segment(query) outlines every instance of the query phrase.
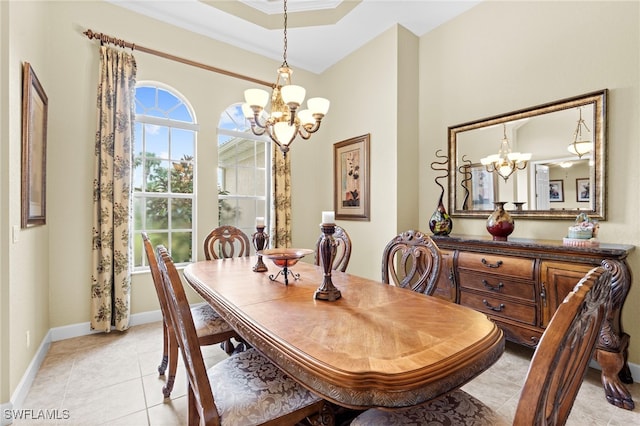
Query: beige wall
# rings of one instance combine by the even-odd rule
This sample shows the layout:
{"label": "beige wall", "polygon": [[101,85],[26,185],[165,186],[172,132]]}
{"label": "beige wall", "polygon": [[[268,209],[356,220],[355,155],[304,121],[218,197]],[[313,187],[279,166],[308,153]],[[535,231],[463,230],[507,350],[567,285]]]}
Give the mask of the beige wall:
{"label": "beige wall", "polygon": [[[433,159],[433,150],[446,147],[446,128],[450,126],[605,88],[609,88],[608,119],[608,220],[601,224],[599,237],[604,242],[640,245],[640,228],[637,223],[640,202],[637,193],[640,177],[637,165],[640,158],[640,131],[638,126],[640,113],[640,2],[485,2],[421,38],[420,49],[420,164],[426,164]],[[637,313],[640,302],[640,290],[636,282],[631,288],[622,316],[624,328],[631,336],[629,361],[640,364],[640,321]],[[515,237],[559,239],[565,236],[570,221],[516,220]],[[431,170],[423,167],[420,176],[420,227],[427,228],[427,219],[435,207],[437,191]],[[486,232],[483,219],[454,219],[454,233],[480,235]],[[629,264],[636,277],[640,272],[640,251],[636,250],[630,255]]]}
{"label": "beige wall", "polygon": [[[327,96],[333,103],[320,131],[309,141],[296,141],[292,148],[293,198],[293,245],[310,248],[318,236],[321,211],[333,209],[333,143],[370,132],[371,136],[371,222],[339,221],[355,240],[350,272],[373,278],[379,277],[381,249],[394,234],[411,226],[428,230],[427,221],[436,206],[438,191],[429,165],[437,149],[446,149],[447,126],[604,88],[610,88],[609,129],[609,176],[609,220],[600,226],[603,241],[640,245],[640,229],[635,225],[640,202],[634,191],[640,182],[635,165],[639,158],[639,11],[637,2],[537,2],[486,2],[419,39],[400,27],[391,28],[319,76],[296,69],[295,82],[307,87],[309,96]],[[0,208],[0,320],[0,402],[9,400],[43,336],[50,328],[89,322],[90,248],[95,88],[97,75],[98,47],[80,33],[87,28],[270,82],[279,63],[167,26],[100,1],[88,2],[0,2],[0,90],[1,181]],[[215,192],[216,139],[215,130],[219,114],[253,85],[134,51],[138,64],[138,80],[159,80],[170,84],[191,101],[202,129],[198,142],[198,240],[202,240],[217,218],[216,200],[206,195]],[[23,60],[31,61],[49,96],[48,194],[48,225],[18,232],[19,243],[9,244],[10,227],[20,223],[20,65]],[[622,316],[627,331],[632,335],[629,361],[640,364],[640,324],[631,308],[640,304],[640,291],[633,287]],[[568,221],[523,221],[518,221],[514,236],[561,238]],[[147,273],[134,276],[131,312],[138,313],[157,309],[157,300]],[[484,220],[455,219],[455,233],[484,234]],[[640,252],[630,257],[631,269],[640,272]],[[25,332],[31,331],[32,346],[26,349]]]}
{"label": "beige wall", "polygon": [[[8,142],[8,149],[3,151],[3,167],[7,167],[8,181],[3,179],[3,202],[8,206],[2,209],[3,223],[9,225],[4,230],[2,256],[7,268],[2,270],[2,293],[8,295],[6,306],[8,313],[3,310],[3,323],[8,325],[7,334],[2,333],[2,348],[8,348],[7,357],[2,357],[3,377],[9,378],[2,381],[2,393],[13,390],[21,378],[49,327],[49,298],[50,282],[48,278],[50,225],[19,231],[17,243],[11,243],[11,226],[20,226],[21,184],[21,123],[22,61],[30,62],[40,82],[47,88],[52,84],[46,69],[46,46],[41,42],[46,34],[46,11],[34,3],[11,3],[2,6],[7,20],[2,24],[3,50],[9,56],[3,58],[3,101],[8,100],[7,108],[3,114],[3,146]],[[25,27],[20,23],[29,21],[33,27]],[[27,331],[30,335],[30,344],[27,348]],[[8,49],[4,49],[5,40],[9,42]]]}

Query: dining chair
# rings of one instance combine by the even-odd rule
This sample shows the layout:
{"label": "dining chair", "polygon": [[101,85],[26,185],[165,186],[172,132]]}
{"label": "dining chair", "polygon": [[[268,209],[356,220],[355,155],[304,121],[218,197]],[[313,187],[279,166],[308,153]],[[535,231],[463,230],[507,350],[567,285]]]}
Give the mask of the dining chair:
{"label": "dining chair", "polygon": [[236,353],[206,369],[193,321],[180,277],[170,256],[164,246],[160,245],[157,249],[157,255],[172,325],[179,344],[188,376],[188,425],[199,425],[255,425],[261,424],[293,425],[309,417],[317,414],[320,422],[315,424],[333,425],[333,418],[330,405],[286,375],[257,350],[252,348]]}
{"label": "dining chair", "polygon": [[[148,234],[143,232],[142,237],[144,247],[160,306],[163,319],[163,354],[161,363],[158,367],[158,371],[161,376],[168,370],[168,375],[166,383],[162,390],[165,397],[169,397],[174,386],[178,357],[177,341],[170,323],[170,319],[157,259]],[[201,303],[191,307],[191,313],[195,326],[198,339],[200,345],[210,345],[225,342],[232,337],[240,338],[235,331],[206,303]],[[234,351],[231,347],[226,351],[229,355]]]}
{"label": "dining chair", "polygon": [[246,256],[250,256],[250,245],[248,236],[237,227],[228,225],[222,225],[212,230],[207,236],[204,241],[204,252],[206,260],[229,258]]}
{"label": "dining chair", "polygon": [[[351,240],[347,232],[342,227],[335,225],[335,232],[333,235],[334,239],[338,241],[336,256],[334,259],[332,267],[333,270],[338,270],[342,272],[346,271],[350,258],[352,245]],[[320,244],[324,235],[322,233],[316,242],[315,249],[315,265],[320,265]]]}
{"label": "dining chair", "polygon": [[434,241],[427,235],[417,230],[409,230],[399,234],[390,241],[383,250],[382,263],[382,281],[387,284],[391,283],[399,287],[406,288],[428,295],[432,295],[436,288],[442,262],[442,257],[440,251]]}
{"label": "dining chair", "polygon": [[[595,346],[610,303],[610,272],[601,267],[596,267],[587,273],[567,296],[555,313],[538,344],[530,363],[512,424],[517,426],[530,425],[564,425],[568,417],[594,352]],[[465,425],[470,424],[482,426],[509,424],[507,421],[477,399],[461,390],[457,390],[424,405],[393,411],[384,411],[377,409],[369,409],[354,419],[351,426],[402,425],[428,424],[433,425]]]}

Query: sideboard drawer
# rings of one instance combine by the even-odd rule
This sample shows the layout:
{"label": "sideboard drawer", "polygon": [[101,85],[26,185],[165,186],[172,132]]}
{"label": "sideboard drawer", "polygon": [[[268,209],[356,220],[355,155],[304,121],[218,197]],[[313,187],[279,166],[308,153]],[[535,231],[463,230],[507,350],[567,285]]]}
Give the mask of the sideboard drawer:
{"label": "sideboard drawer", "polygon": [[535,261],[531,259],[508,256],[467,252],[460,252],[458,259],[458,268],[486,273],[490,273],[526,279],[533,280],[535,279],[534,269]]}
{"label": "sideboard drawer", "polygon": [[514,280],[501,276],[486,274],[471,273],[466,271],[459,271],[459,283],[461,288],[470,289],[487,293],[491,297],[495,297],[501,295],[512,297],[529,301],[535,303],[536,297],[534,281],[522,281]]}
{"label": "sideboard drawer", "polygon": [[460,304],[488,314],[492,316],[496,316],[508,318],[531,325],[536,325],[536,310],[535,306],[521,304],[516,302],[489,296],[485,294],[478,294],[461,290],[460,295]]}

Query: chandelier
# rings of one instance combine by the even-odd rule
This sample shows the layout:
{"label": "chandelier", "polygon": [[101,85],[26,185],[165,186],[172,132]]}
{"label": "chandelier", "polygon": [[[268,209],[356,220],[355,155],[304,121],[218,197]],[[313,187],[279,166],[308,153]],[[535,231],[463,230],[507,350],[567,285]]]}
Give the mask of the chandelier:
{"label": "chandelier", "polygon": [[495,172],[504,179],[505,183],[516,170],[522,170],[526,168],[527,162],[531,159],[532,153],[527,153],[511,152],[510,144],[506,134],[506,124],[503,124],[503,137],[498,154],[493,154],[481,159],[481,163],[489,173]]}
{"label": "chandelier", "polygon": [[574,155],[576,155],[580,158],[584,155],[592,151],[593,146],[591,141],[587,138],[583,139],[582,134],[582,127],[583,125],[587,132],[591,132],[590,131],[582,117],[580,106],[579,109],[579,118],[576,130],[575,129],[574,135],[573,142],[568,145],[567,150]]}
{"label": "chandelier", "polygon": [[284,0],[284,45],[283,62],[278,71],[278,75],[271,94],[270,113],[265,109],[269,99],[269,94],[266,90],[258,89],[249,89],[244,92],[246,102],[242,106],[243,114],[250,121],[252,133],[259,136],[266,133],[274,143],[276,143],[285,156],[291,145],[298,135],[306,140],[320,128],[321,121],[329,109],[329,100],[322,98],[311,98],[307,100],[307,109],[298,110],[305,99],[306,90],[302,86],[293,85],[291,77],[293,72],[287,62],[287,0]]}

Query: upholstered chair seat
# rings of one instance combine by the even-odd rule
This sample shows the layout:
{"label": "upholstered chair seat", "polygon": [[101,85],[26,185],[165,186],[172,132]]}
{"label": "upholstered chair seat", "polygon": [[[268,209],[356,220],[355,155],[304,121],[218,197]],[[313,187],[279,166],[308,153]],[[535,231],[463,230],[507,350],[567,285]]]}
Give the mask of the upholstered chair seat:
{"label": "upholstered chair seat", "polygon": [[286,415],[320,403],[320,399],[287,376],[256,350],[252,348],[233,355],[209,368],[207,372],[222,425],[256,425],[268,422]]}
{"label": "upholstered chair seat", "polygon": [[191,306],[191,311],[195,326],[198,338],[206,338],[207,336],[230,332],[233,333],[234,331],[229,324],[220,317],[213,309],[210,305],[205,302]]}
{"label": "upholstered chair seat", "polygon": [[357,417],[350,425],[355,426],[420,426],[424,425],[435,426],[462,426],[466,425],[481,426],[505,426],[511,424],[480,401],[462,390],[457,390],[428,404],[393,411],[374,409],[368,410]]}

